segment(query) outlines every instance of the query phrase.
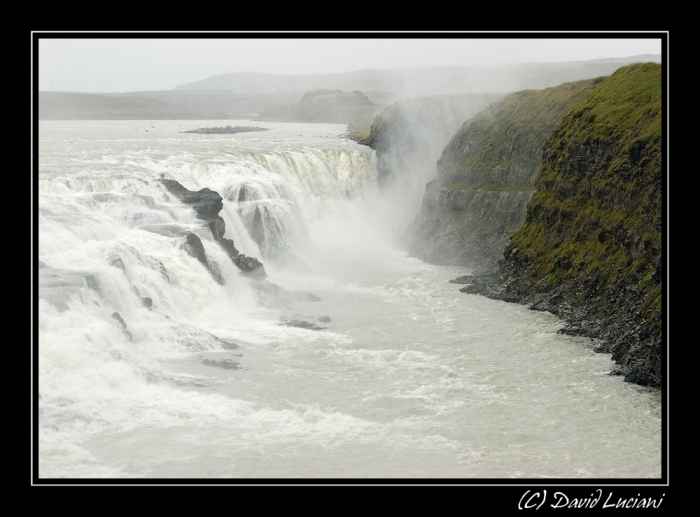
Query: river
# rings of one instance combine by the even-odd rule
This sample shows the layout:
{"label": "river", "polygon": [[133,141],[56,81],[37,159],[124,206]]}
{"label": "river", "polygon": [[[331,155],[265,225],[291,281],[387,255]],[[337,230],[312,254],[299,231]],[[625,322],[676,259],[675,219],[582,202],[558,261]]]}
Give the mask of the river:
{"label": "river", "polygon": [[[526,307],[462,293],[449,280],[469,272],[468,268],[436,266],[408,256],[401,246],[401,234],[417,209],[378,190],[375,152],[344,137],[345,125],[217,121],[40,121],[39,130],[38,283],[39,477],[50,478],[657,478],[661,476],[661,393],[611,377],[611,355],[593,353],[593,340],[556,334],[563,322],[549,313],[530,311]],[[159,179],[174,179],[190,190],[210,188],[223,197],[226,232],[241,253],[261,259],[270,281],[291,293],[311,293],[321,299],[267,300],[232,263],[191,208],[170,195]],[[219,282],[184,247],[185,233],[197,233],[224,282]],[[264,127],[267,131],[228,134],[191,134],[183,131],[227,125]],[[318,330],[283,325],[290,320],[312,321]]]}

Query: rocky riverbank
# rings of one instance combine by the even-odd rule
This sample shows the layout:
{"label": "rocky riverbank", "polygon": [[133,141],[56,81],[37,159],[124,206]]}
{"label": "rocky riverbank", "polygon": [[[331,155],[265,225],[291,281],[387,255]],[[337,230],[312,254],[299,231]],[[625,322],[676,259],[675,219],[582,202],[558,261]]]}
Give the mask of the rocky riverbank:
{"label": "rocky riverbank", "polygon": [[617,366],[612,373],[623,375],[626,381],[659,389],[665,382],[665,351],[663,289],[665,273],[662,244],[664,217],[662,189],[663,170],[661,116],[661,65],[649,63],[622,68],[604,80],[569,112],[548,138],[543,151],[542,166],[535,182],[536,191],[527,207],[525,221],[509,241],[497,266],[485,274],[454,280],[465,285],[461,292],[482,294],[496,299],[529,305],[531,309],[548,311],[568,322],[561,332],[601,339],[597,351],[610,353]]}

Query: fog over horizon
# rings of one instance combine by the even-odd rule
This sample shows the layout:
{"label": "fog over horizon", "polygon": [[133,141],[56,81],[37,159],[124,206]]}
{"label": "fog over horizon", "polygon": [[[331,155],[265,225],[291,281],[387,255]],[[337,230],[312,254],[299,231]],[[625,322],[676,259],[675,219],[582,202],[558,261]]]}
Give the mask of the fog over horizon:
{"label": "fog over horizon", "polygon": [[626,38],[622,37],[603,38],[604,34],[581,38],[537,37],[521,37],[507,35],[502,39],[485,39],[466,34],[464,38],[435,38],[417,34],[415,38],[392,39],[368,37],[350,38],[295,38],[255,36],[243,37],[239,34],[230,39],[186,38],[180,39],[158,38],[146,39],[118,37],[113,39],[99,38],[54,38],[51,33],[42,33],[39,39],[39,91],[102,93],[171,90],[181,85],[221,75],[237,73],[277,74],[286,76],[338,74],[370,69],[376,70],[433,67],[457,67],[476,66],[497,67],[530,63],[550,63],[609,59],[661,53],[661,33],[657,32],[645,37]]}

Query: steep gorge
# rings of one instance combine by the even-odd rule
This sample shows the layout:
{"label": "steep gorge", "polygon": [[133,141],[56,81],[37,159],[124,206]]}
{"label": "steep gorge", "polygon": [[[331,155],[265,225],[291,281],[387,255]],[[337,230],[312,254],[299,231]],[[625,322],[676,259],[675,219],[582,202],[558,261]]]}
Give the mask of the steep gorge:
{"label": "steep gorge", "polygon": [[[409,226],[404,239],[411,254],[431,263],[464,266],[474,273],[453,281],[465,285],[460,291],[528,305],[533,309],[552,312],[567,322],[560,332],[599,339],[596,351],[610,353],[617,366],[611,373],[624,375],[626,381],[657,388],[664,386],[664,231],[662,122],[662,66],[656,63],[640,63],[620,68],[612,75],[539,90],[527,90],[488,100],[491,104],[483,110],[466,115],[467,120],[448,142],[437,164],[437,178],[427,184],[420,211]],[[379,173],[386,187],[397,187],[396,175],[410,174],[416,166],[429,168],[417,156],[436,142],[401,119],[406,117],[396,105],[380,114],[372,126],[372,145],[377,151]]]}
{"label": "steep gorge", "polygon": [[622,68],[604,80],[568,113],[550,135],[543,149],[542,167],[535,183],[536,191],[529,202],[524,223],[512,236],[497,267],[486,274],[461,281],[469,284],[463,290],[507,301],[528,304],[534,309],[550,311],[569,323],[561,332],[601,339],[597,351],[610,353],[618,366],[613,373],[624,375],[626,381],[657,388],[664,385],[663,287],[664,270],[663,247],[664,211],[663,201],[662,96],[661,65],[649,63]]}
{"label": "steep gorge", "polygon": [[443,151],[437,166],[437,178],[427,185],[420,212],[409,228],[406,236],[409,249],[413,255],[432,263],[450,265],[466,265],[474,268],[487,269],[495,265],[510,237],[521,225],[525,217],[527,205],[535,189],[534,183],[541,163],[541,149],[550,132],[569,110],[603,79],[599,78],[566,84],[541,90],[528,90],[512,93],[466,121],[454,135]]}

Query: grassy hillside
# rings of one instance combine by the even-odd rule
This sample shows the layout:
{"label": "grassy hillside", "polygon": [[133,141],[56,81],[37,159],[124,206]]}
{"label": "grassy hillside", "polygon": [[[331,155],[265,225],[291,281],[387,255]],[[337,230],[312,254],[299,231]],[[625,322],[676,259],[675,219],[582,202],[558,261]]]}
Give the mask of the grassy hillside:
{"label": "grassy hillside", "polygon": [[476,268],[487,268],[495,265],[510,237],[524,221],[527,203],[535,189],[534,183],[542,160],[542,148],[548,136],[568,111],[604,79],[596,78],[539,90],[526,90],[507,95],[465,122],[446,145],[437,164],[437,180],[428,184],[420,213],[409,230],[410,248],[414,255],[434,263],[460,265]]}
{"label": "grassy hillside", "polygon": [[[612,283],[637,284],[650,290],[645,307],[660,310],[661,284],[651,279],[660,267],[661,233],[661,159],[661,86],[659,65],[649,64],[623,68],[603,83],[568,114],[548,141],[545,162],[536,183],[537,190],[529,206],[527,223],[513,236],[511,248],[517,248],[516,257],[527,257],[535,273],[554,284],[594,273],[601,286]],[[623,307],[610,307],[614,311],[624,311]]]}
{"label": "grassy hillside", "polygon": [[623,67],[603,81],[569,112],[547,140],[542,166],[535,185],[537,189],[528,206],[525,223],[513,236],[505,251],[500,281],[505,286],[502,298],[529,303],[573,321],[581,333],[603,339],[627,380],[650,386],[660,386],[662,382],[663,228],[662,82],[660,64],[649,63]]}
{"label": "grassy hillside", "polygon": [[[552,130],[565,114],[594,87],[601,82],[603,78],[596,78],[539,90],[527,90],[509,94],[500,102],[494,104],[464,124],[447,145],[438,164],[438,178],[445,188],[477,188],[481,184],[493,190],[499,184],[509,189],[520,187],[532,190],[542,156],[542,146]],[[514,169],[526,169],[523,174]]]}

